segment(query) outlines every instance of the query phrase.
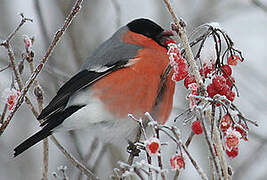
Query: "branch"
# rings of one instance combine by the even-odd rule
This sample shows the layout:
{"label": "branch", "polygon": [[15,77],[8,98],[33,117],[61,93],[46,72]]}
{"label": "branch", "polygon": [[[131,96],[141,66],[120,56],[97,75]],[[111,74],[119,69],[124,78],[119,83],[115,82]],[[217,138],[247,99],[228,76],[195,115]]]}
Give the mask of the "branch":
{"label": "branch", "polygon": [[72,164],[76,167],[89,178],[95,180],[99,179],[95,176],[90,170],[85,167],[87,166],[85,166],[75,159],[72,155],[68,153],[65,149],[57,140],[52,134],[50,137],[50,138],[53,142],[65,156],[69,161],[71,161]]}
{"label": "branch", "polygon": [[185,49],[186,57],[187,55],[187,60],[191,68],[197,84],[200,89],[201,95],[205,95],[206,92],[204,91],[205,87],[202,80],[196,64],[194,60],[193,52],[192,52],[185,30],[185,23],[180,19],[179,21],[173,10],[168,0],[163,0],[167,7],[174,21],[175,25],[173,28],[177,33],[179,36]]}
{"label": "branch", "polygon": [[20,29],[27,21],[33,22],[33,20],[29,18],[25,18],[23,14],[23,13],[20,14],[21,18],[22,18],[20,23],[17,27],[8,37],[5,41],[0,44],[1,46],[5,46],[5,44],[9,44],[9,43],[11,40]]}
{"label": "branch", "polygon": [[82,4],[83,0],[77,0],[72,10],[66,19],[62,27],[59,31],[57,31],[52,42],[49,47],[40,63],[35,69],[34,71],[22,90],[20,95],[17,100],[12,110],[0,130],[0,134],[1,136],[5,129],[8,125],[16,112],[23,102],[23,100],[26,94],[34,81],[43,68],[45,66],[44,65],[53,51],[55,47],[68,27],[77,13],[78,13],[81,7],[81,2]]}

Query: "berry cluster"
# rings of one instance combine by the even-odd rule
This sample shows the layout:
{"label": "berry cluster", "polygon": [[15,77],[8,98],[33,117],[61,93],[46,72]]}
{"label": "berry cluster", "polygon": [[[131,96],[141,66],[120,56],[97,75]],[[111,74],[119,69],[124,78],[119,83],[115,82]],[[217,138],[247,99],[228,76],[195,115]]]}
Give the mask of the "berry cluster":
{"label": "berry cluster", "polygon": [[172,42],[171,42],[169,43],[168,44],[168,51],[167,53],[169,56],[170,63],[173,68],[174,72],[172,78],[172,80],[176,82],[182,80],[186,77],[187,77],[189,73],[188,66],[185,59],[181,56],[180,52],[176,44]]}
{"label": "berry cluster", "polygon": [[[236,94],[232,89],[236,80],[232,76],[232,70],[231,66],[235,66],[238,62],[243,60],[237,55],[233,55],[228,58],[227,63],[229,64],[221,65],[217,65],[210,63],[204,63],[202,67],[199,71],[201,76],[203,77],[204,82],[206,82],[208,95],[211,99],[216,95],[225,96],[229,101],[233,102],[235,98]],[[194,98],[190,97],[190,95],[198,95],[197,90],[193,90],[189,87],[192,85],[197,89],[196,85],[196,81],[193,75],[189,73],[189,69],[188,65],[185,60],[182,56],[176,44],[171,41],[168,45],[168,53],[171,65],[172,65],[174,72],[172,79],[176,82],[184,79],[184,86],[191,91],[187,97],[190,101],[190,105],[191,109],[193,108],[196,103]],[[221,105],[218,102],[217,105]]]}
{"label": "berry cluster", "polygon": [[247,135],[247,127],[242,123],[233,123],[231,116],[229,114],[225,114],[222,118],[220,122],[220,129],[222,132],[224,137],[225,143],[226,154],[231,158],[235,158],[238,155],[239,149],[240,140],[244,140],[246,141],[248,140]]}
{"label": "berry cluster", "polygon": [[227,99],[231,101],[234,101],[235,96],[235,92],[231,90],[231,88],[235,82],[234,78],[232,76],[231,78],[232,71],[231,67],[228,65],[222,65],[221,68],[223,75],[215,75],[212,79],[212,83],[207,86],[207,90],[209,97],[213,98],[216,94],[223,95],[221,96],[226,96]]}

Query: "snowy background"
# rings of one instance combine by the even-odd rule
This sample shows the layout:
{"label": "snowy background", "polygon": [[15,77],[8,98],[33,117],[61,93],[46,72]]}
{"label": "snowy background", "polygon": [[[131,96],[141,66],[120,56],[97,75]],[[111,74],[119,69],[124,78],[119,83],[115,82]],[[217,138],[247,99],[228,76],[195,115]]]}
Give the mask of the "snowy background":
{"label": "snowy background", "polygon": [[[233,180],[265,180],[267,175],[267,145],[267,121],[267,78],[266,63],[267,55],[266,51],[267,43],[267,11],[257,7],[251,0],[202,0],[198,1],[192,0],[175,0],[171,1],[175,8],[176,13],[186,21],[188,35],[195,28],[204,23],[217,21],[223,27],[234,40],[235,44],[243,53],[246,60],[235,68],[234,73],[241,97],[236,99],[236,103],[247,118],[258,121],[259,127],[250,126],[249,141],[241,145],[239,157],[229,161],[235,172]],[[150,0],[136,0],[132,1],[118,0],[91,0],[84,2],[81,10],[51,56],[44,70],[38,78],[44,91],[44,100],[46,105],[62,84],[77,71],[85,58],[102,42],[115,32],[121,26],[136,18],[143,17],[152,19],[168,29],[171,21],[170,16],[162,1]],[[47,44],[52,38],[54,34],[61,26],[67,13],[71,10],[73,2],[65,0],[52,0],[40,1],[41,12],[44,18],[44,23],[48,33],[48,38],[42,35],[36,9],[36,0],[1,0],[0,7],[0,40],[4,40],[20,21],[19,13],[24,13],[25,16],[33,19],[34,23],[26,23],[12,42],[17,61],[21,58],[21,53],[24,49],[23,40],[23,35],[35,36],[35,43],[33,49],[35,53],[34,61],[38,62],[46,51]],[[42,155],[42,148],[41,143],[27,151],[22,155],[14,159],[11,156],[14,147],[39,129],[38,123],[26,105],[23,105],[16,114],[6,131],[0,138],[0,179],[41,179]],[[61,143],[79,159],[76,146],[80,148],[82,154],[86,154],[91,145],[92,137],[86,136],[86,131],[73,133],[60,133],[56,134]],[[50,143],[49,170],[49,179],[53,179],[52,172],[57,171],[57,167],[61,165],[68,165],[68,174],[72,179],[77,179],[79,172],[67,161],[54,144]],[[100,161],[97,171],[97,174],[103,177],[111,173],[112,168],[117,166],[116,161],[126,156],[125,151],[110,147]],[[207,173],[207,148],[201,136],[194,138],[189,150]],[[181,83],[177,83],[174,104],[174,109],[168,123],[173,124],[173,117],[183,111],[188,105],[185,99],[186,90]],[[6,88],[10,88],[11,78],[11,69],[0,73],[0,94]],[[187,180],[200,178],[188,160],[186,168],[181,174],[181,179]],[[8,57],[5,49],[0,47],[0,69],[8,64]],[[183,126],[182,122],[174,122],[181,130],[184,141],[190,133],[189,126]],[[166,157],[174,153],[173,147],[166,147]],[[29,76],[29,70],[27,66],[23,79],[27,80]],[[99,144],[95,153],[95,158],[103,145]],[[4,104],[2,97],[0,105],[0,113],[2,111]],[[165,164],[168,165],[169,158],[165,158]],[[92,159],[89,164],[93,165],[96,160]],[[261,2],[267,5],[267,0]],[[33,96],[32,90],[28,94]]]}

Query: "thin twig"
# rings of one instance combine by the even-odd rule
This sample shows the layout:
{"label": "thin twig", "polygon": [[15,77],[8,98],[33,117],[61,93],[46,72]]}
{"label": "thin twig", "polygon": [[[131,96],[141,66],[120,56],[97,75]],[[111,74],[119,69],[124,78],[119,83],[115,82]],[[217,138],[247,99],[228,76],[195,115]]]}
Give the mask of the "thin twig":
{"label": "thin twig", "polygon": [[77,0],[72,10],[66,19],[62,27],[59,31],[57,31],[52,42],[49,47],[40,63],[35,69],[34,71],[22,90],[20,95],[16,101],[16,102],[13,109],[12,110],[6,120],[3,124],[2,128],[0,130],[0,135],[2,134],[10,122],[16,112],[23,102],[23,100],[26,94],[34,81],[43,68],[45,66],[44,65],[53,51],[55,47],[68,27],[75,16],[79,11],[81,7],[83,0]]}
{"label": "thin twig", "polygon": [[0,118],[0,124],[3,124],[6,113],[8,108],[8,104],[6,103],[4,106],[4,108],[2,114],[0,114],[1,115]]}
{"label": "thin twig", "polygon": [[186,148],[187,146],[187,149],[192,140],[195,134],[192,130],[185,144]]}
{"label": "thin twig", "polygon": [[[43,176],[43,180],[47,180],[48,178],[47,173],[48,175],[48,165],[49,151],[48,140],[49,139],[45,138],[43,140]],[[36,97],[38,103],[39,111],[40,113],[43,109],[43,92],[39,85],[38,81],[36,79],[34,82],[34,93]],[[33,60],[34,52],[27,46],[25,46],[25,48],[27,56],[27,61],[29,64],[31,73],[33,73],[34,69],[34,64]],[[37,116],[36,117],[37,119]]]}
{"label": "thin twig", "polygon": [[90,170],[86,168],[86,166],[82,164],[78,161],[70,154],[67,151],[57,140],[52,134],[50,137],[50,138],[53,142],[65,156],[69,161],[83,173],[88,177],[94,180],[98,179],[98,177],[93,174]]}
{"label": "thin twig", "polygon": [[[35,9],[37,16],[40,27],[41,33],[43,37],[44,41],[45,48],[49,47],[49,42],[50,40],[47,29],[45,25],[44,18],[42,14],[40,4],[40,0],[36,0],[32,2],[34,2]],[[50,60],[48,64],[52,67],[54,67],[54,60],[52,55],[50,58]],[[53,82],[56,83],[58,82],[58,76],[53,76],[54,80]],[[54,72],[54,68],[51,68],[52,74],[56,73]]]}
{"label": "thin twig", "polygon": [[0,68],[0,72],[3,72],[4,71],[10,67],[10,64],[7,65],[1,69]]}
{"label": "thin twig", "polygon": [[20,29],[27,21],[33,22],[33,20],[29,18],[25,18],[22,12],[21,15],[20,13],[21,19],[20,24],[15,28],[17,29],[13,29],[15,30],[11,33],[10,34],[6,40],[0,44],[1,46],[5,46],[7,43],[8,45],[11,40]]}
{"label": "thin twig", "polygon": [[[138,131],[135,139],[135,142],[139,142],[139,141],[141,138],[142,133],[142,129],[139,125],[138,127]],[[134,156],[135,158],[134,153],[130,153],[129,158],[128,156],[128,161],[127,161],[129,165],[132,165],[133,164]]]}
{"label": "thin twig", "polygon": [[[161,170],[163,169],[162,159],[161,150],[159,150],[158,160],[158,164]],[[157,128],[155,129],[157,138],[160,139],[160,136],[159,129]],[[165,180],[166,178],[165,174],[164,173],[163,171],[161,174],[162,179]]]}
{"label": "thin twig", "polygon": [[[91,158],[93,154],[96,150],[96,148],[97,148],[99,144],[99,140],[98,138],[94,138],[94,139],[91,144],[90,148],[89,148],[87,153],[86,154],[83,158],[81,156],[81,158],[85,164],[88,164],[88,162]],[[82,173],[80,170],[79,176],[78,174],[77,180],[81,180],[82,178]]]}

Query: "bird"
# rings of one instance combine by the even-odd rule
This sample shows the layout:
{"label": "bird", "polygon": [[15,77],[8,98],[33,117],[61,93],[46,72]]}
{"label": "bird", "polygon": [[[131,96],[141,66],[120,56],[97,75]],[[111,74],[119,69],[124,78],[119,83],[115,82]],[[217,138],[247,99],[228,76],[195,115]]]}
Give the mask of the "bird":
{"label": "bird", "polygon": [[118,138],[127,138],[132,132],[137,131],[138,124],[127,116],[131,113],[137,117],[144,117],[145,112],[149,112],[158,123],[163,124],[166,122],[172,110],[175,85],[171,78],[172,71],[163,82],[162,77],[169,63],[167,52],[167,43],[173,41],[172,36],[175,34],[170,30],[165,30],[159,25],[152,20],[145,18],[139,18],[133,20],[120,28],[108,39],[101,44],[86,60],[77,73],[64,84],[60,88],[54,97],[49,103],[41,112],[37,118],[41,123],[42,129],[24,141],[14,149],[14,158],[53,133],[62,131],[86,128],[94,130],[106,139],[110,140]]}

